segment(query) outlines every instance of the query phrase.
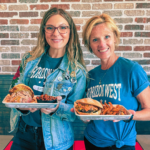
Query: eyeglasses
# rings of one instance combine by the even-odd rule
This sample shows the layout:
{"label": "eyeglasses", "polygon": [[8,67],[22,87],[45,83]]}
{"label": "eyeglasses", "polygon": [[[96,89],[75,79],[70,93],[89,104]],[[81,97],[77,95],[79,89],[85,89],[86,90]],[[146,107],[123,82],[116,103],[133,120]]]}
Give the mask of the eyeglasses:
{"label": "eyeglasses", "polygon": [[44,28],[46,32],[51,34],[54,33],[55,29],[57,29],[60,34],[64,34],[67,33],[67,32],[69,28],[69,26],[61,26],[63,25],[56,27],[55,27],[51,25],[47,25],[45,26],[44,27]]}

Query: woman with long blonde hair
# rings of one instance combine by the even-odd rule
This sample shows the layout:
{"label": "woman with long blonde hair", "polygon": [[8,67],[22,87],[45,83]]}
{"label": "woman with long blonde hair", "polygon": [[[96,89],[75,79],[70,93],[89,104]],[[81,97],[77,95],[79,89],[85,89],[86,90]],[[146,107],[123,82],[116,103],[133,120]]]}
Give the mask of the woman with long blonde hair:
{"label": "woman with long blonde hair", "polygon": [[35,95],[41,95],[45,94],[57,97],[58,105],[54,108],[43,108],[39,109],[35,108],[13,108],[11,111],[11,130],[13,131],[18,124],[18,129],[16,134],[14,140],[11,150],[31,150],[35,149],[40,150],[71,150],[74,142],[74,136],[71,124],[70,122],[74,121],[75,117],[74,113],[70,112],[70,108],[73,107],[74,101],[83,97],[85,91],[86,83],[86,71],[84,63],[82,51],[80,45],[76,27],[72,19],[69,14],[65,11],[61,9],[56,8],[52,8],[46,12],[42,20],[38,37],[37,45],[32,51],[25,54],[18,69],[16,74],[13,79],[11,87],[20,83],[22,83],[28,86],[33,90]]}

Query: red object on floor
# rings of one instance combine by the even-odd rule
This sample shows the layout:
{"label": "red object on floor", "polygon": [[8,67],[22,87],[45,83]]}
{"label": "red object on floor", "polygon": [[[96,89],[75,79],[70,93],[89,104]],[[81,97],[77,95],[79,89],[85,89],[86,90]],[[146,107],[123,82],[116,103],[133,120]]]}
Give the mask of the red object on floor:
{"label": "red object on floor", "polygon": [[5,146],[4,150],[10,150],[12,145],[13,141],[10,141],[6,147]]}
{"label": "red object on floor", "polygon": [[[84,141],[75,141],[73,146],[73,150],[85,150],[85,148]],[[143,149],[139,143],[137,142],[136,141],[135,150],[143,150]]]}
{"label": "red object on floor", "polygon": [[85,148],[84,141],[75,141],[73,146],[73,150],[85,150]]}
{"label": "red object on floor", "polygon": [[[85,148],[84,141],[75,141],[73,146],[73,150],[85,150]],[[143,149],[139,143],[137,142],[136,141],[135,150],[143,150]],[[13,141],[10,141],[4,150],[10,150],[11,146],[12,146]]]}
{"label": "red object on floor", "polygon": [[144,150],[141,146],[137,140],[135,147],[135,150]]}

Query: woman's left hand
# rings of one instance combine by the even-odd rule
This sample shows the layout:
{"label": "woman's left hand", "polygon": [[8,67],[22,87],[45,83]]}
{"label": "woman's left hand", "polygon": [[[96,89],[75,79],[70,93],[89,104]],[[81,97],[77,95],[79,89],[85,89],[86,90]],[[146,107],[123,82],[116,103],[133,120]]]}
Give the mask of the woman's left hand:
{"label": "woman's left hand", "polygon": [[[128,110],[133,116],[135,113],[135,111],[133,110]],[[121,120],[113,120],[113,122],[119,122]]]}
{"label": "woman's left hand", "polygon": [[[136,112],[133,110],[128,110],[130,113],[134,115]],[[113,122],[118,122],[122,120],[120,120],[113,120]],[[105,120],[103,121],[107,121],[109,120]]]}
{"label": "woman's left hand", "polygon": [[[41,112],[46,113],[44,114],[49,114],[54,112],[58,109],[59,105],[59,104],[54,108],[41,108]],[[59,103],[62,99],[62,97],[61,96],[57,96],[57,102]]]}

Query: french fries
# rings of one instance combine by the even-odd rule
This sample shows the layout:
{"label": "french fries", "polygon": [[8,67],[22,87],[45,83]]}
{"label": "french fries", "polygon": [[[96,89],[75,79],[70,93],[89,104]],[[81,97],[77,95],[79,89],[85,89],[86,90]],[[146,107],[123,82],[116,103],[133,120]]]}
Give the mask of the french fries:
{"label": "french fries", "polygon": [[127,111],[126,110],[123,106],[119,105],[115,106],[110,102],[108,102],[108,105],[105,101],[103,105],[102,101],[103,100],[99,101],[102,103],[103,107],[100,115],[127,115]]}

